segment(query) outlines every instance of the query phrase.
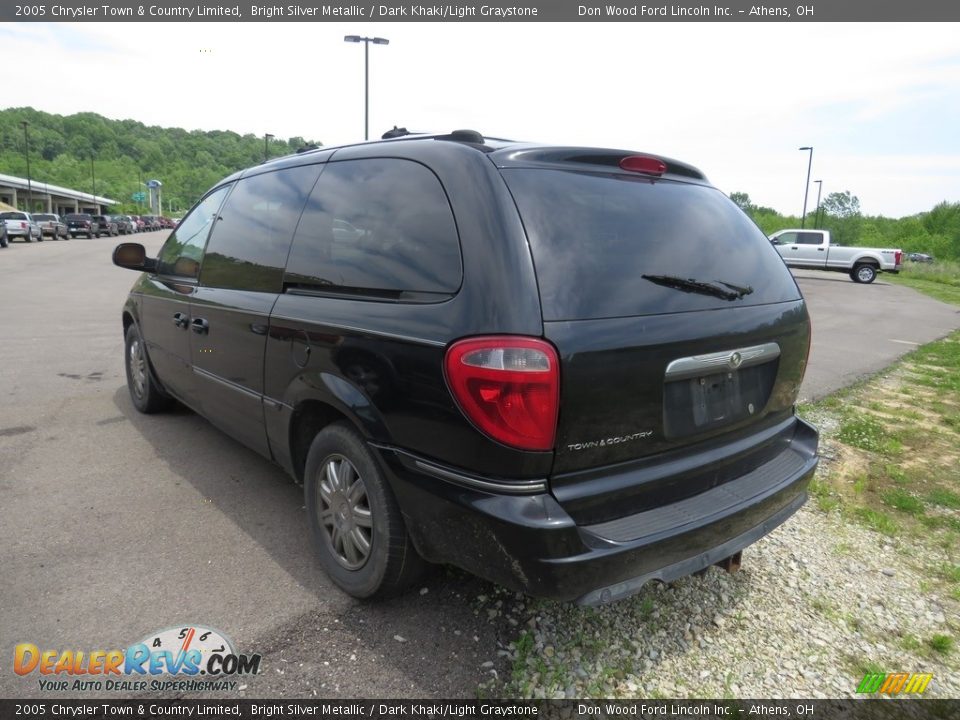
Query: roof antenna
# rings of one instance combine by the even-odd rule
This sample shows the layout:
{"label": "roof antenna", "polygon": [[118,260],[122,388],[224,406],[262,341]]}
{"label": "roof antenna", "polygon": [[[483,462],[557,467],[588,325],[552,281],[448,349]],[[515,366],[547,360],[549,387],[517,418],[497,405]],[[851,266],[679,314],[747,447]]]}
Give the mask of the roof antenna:
{"label": "roof antenna", "polygon": [[405,127],[401,128],[394,125],[394,127],[386,132],[382,135],[382,139],[391,139],[405,136],[411,134]]}

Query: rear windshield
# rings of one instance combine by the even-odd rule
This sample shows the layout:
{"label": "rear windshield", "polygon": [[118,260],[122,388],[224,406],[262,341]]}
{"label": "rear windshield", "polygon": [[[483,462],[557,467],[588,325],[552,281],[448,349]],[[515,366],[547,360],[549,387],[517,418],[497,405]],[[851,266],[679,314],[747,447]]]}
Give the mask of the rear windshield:
{"label": "rear windshield", "polygon": [[33,216],[34,220],[41,220],[45,221],[50,220],[55,220],[55,216],[46,214],[34,214]]}
{"label": "rear windshield", "polygon": [[5,212],[0,214],[0,219],[9,219],[26,220],[26,215],[21,212]]}
{"label": "rear windshield", "polygon": [[84,220],[88,221],[92,219],[91,215],[85,214],[69,214],[66,216],[66,220]]}
{"label": "rear windshield", "polygon": [[[800,294],[788,270],[764,234],[720,191],[708,186],[619,175],[540,169],[504,169],[503,174],[516,202],[532,248],[545,320],[570,320],[671,313],[797,300]],[[690,287],[700,283],[712,286],[707,289]]]}

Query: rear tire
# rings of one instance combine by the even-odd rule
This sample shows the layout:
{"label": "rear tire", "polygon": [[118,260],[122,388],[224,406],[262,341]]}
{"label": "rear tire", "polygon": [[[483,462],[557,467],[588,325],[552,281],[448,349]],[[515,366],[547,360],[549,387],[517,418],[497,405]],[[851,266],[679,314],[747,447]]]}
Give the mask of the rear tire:
{"label": "rear tire", "polygon": [[154,380],[150,367],[145,344],[135,323],[128,327],[125,337],[125,345],[124,362],[128,387],[133,405],[140,412],[146,414],[152,414],[169,408],[173,401],[170,397],[163,392]]}
{"label": "rear tire", "polygon": [[338,422],[325,427],[313,440],[306,460],[304,490],[311,539],[324,569],[336,585],[355,598],[387,597],[402,592],[422,575],[426,564],[413,547],[397,502],[373,455],[360,435],[347,422]]}
{"label": "rear tire", "polygon": [[855,266],[850,274],[851,279],[856,283],[867,284],[873,283],[877,276],[877,267],[867,263],[863,263]]}

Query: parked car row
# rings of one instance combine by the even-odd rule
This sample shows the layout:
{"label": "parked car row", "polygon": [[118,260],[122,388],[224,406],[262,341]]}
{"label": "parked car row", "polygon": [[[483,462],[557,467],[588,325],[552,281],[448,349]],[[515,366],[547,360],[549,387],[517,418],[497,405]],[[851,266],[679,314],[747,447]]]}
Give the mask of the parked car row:
{"label": "parked car row", "polygon": [[13,239],[21,239],[27,242],[42,241],[48,237],[52,239],[71,239],[78,236],[93,237],[126,235],[142,232],[175,228],[176,224],[173,220],[159,216],[113,215],[94,215],[87,213],[72,213],[62,216],[51,213],[30,213],[22,211],[7,211],[0,214],[2,229],[0,233],[0,248],[5,248]]}

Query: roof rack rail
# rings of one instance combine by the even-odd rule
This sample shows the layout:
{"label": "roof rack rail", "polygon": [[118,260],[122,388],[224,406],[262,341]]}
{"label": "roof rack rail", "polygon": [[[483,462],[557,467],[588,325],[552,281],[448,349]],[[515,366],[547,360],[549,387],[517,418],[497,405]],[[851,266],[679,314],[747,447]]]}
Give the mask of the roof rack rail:
{"label": "roof rack rail", "polygon": [[412,134],[405,127],[401,128],[394,125],[394,127],[381,135],[381,139],[391,139],[401,137]]}
{"label": "roof rack rail", "polygon": [[445,140],[483,145],[484,143],[484,138],[482,134],[474,130],[466,129],[459,129],[453,131],[447,135],[437,136],[436,139],[441,140]]}

